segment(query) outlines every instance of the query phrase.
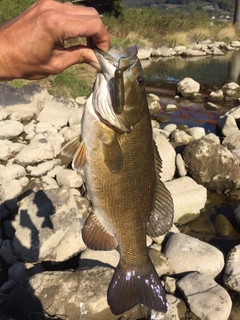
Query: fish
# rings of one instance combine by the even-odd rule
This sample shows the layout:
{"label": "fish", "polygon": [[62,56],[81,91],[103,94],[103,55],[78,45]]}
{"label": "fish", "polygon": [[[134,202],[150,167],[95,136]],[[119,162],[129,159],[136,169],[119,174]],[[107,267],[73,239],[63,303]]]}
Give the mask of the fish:
{"label": "fish", "polygon": [[170,193],[160,178],[162,163],[157,147],[153,139],[151,122],[144,81],[144,76],[140,61],[137,56],[138,51],[136,45],[125,50],[113,49],[106,53],[96,48],[95,53],[103,70],[97,74],[92,92],[86,102],[81,125],[81,135],[63,146],[62,154],[73,158],[72,166],[75,171],[83,170],[87,190],[92,202],[93,208],[82,229],[82,237],[87,247],[93,250],[110,250],[117,249],[120,254],[120,259],[108,288],[107,295],[107,300],[113,315],[121,314],[140,304],[155,311],[167,313],[168,305],[164,288],[148,254],[146,244],[146,234],[155,237],[167,233],[173,224],[173,201]]}

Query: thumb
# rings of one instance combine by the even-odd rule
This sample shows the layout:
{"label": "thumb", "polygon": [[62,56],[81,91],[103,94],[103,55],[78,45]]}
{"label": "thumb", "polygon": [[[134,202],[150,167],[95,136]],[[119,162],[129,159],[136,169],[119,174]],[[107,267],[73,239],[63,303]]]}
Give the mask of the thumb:
{"label": "thumb", "polygon": [[96,69],[97,71],[101,71],[102,69],[99,63],[93,50],[86,46],[82,45],[76,45],[78,46],[74,46],[67,48],[66,47],[59,57],[60,60],[61,58],[61,65],[63,69],[63,70],[75,64],[82,63],[86,63],[90,65]]}

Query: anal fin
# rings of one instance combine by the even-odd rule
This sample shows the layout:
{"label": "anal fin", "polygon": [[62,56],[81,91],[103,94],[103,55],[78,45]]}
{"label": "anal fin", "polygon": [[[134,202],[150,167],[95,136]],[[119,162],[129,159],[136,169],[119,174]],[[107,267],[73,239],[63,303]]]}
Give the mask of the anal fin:
{"label": "anal fin", "polygon": [[154,141],[154,156],[155,162],[156,180],[155,203],[149,219],[147,225],[147,230],[148,234],[152,237],[157,237],[166,233],[169,231],[173,223],[174,209],[172,197],[169,191],[164,184],[160,179],[160,175],[162,163],[162,161],[159,155],[157,147]]}
{"label": "anal fin", "polygon": [[115,249],[116,248],[118,244],[116,239],[114,235],[109,232],[108,231],[101,223],[97,217],[95,211],[92,211],[85,222],[85,223],[82,230],[82,234],[83,240],[87,247],[93,250],[102,250],[106,251]]}

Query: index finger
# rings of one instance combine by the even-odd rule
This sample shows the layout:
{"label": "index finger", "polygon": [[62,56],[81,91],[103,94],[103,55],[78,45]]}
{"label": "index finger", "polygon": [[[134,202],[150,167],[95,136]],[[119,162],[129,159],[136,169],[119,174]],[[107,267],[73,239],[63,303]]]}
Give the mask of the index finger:
{"label": "index finger", "polygon": [[[109,51],[110,41],[110,36],[101,19],[99,15],[67,15],[63,15],[63,19],[57,22],[58,26],[60,23],[59,30],[60,34],[62,34],[62,40],[66,40],[78,37],[84,37],[88,39],[92,39],[93,43],[99,48],[105,51]],[[55,29],[56,25],[53,24]]]}

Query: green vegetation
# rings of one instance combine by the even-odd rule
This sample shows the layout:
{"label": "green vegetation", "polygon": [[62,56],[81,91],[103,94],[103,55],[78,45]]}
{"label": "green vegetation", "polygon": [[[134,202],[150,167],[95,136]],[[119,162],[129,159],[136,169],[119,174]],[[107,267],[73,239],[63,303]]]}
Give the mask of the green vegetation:
{"label": "green vegetation", "polygon": [[[178,9],[184,5],[167,4],[168,1],[177,2],[177,0],[132,1],[122,0],[123,4],[130,3],[151,3],[156,7],[152,8],[130,9],[124,9],[123,14],[116,17],[107,14],[103,15],[103,19],[104,23],[107,27],[112,39],[112,46],[119,45],[126,47],[133,45],[159,47],[162,45],[173,46],[178,44],[185,45],[195,41],[203,40],[209,38],[213,41],[219,40],[228,42],[238,39],[240,35],[240,31],[232,26],[232,21],[228,22],[216,19],[212,20],[207,12],[203,10],[197,10],[193,13]],[[94,69],[87,65],[76,65],[68,69],[61,74],[56,76],[51,76],[46,79],[35,81],[48,89],[51,94],[75,98],[81,95],[89,95],[96,73]],[[0,0],[0,25],[10,20],[32,4],[35,0]],[[199,6],[205,4],[217,6],[229,3],[228,0],[220,1],[209,0],[207,1],[190,1],[188,2]],[[158,11],[158,4],[175,7],[172,15],[169,10]],[[30,82],[25,80],[15,80],[11,82],[16,88]],[[187,0],[181,0],[185,4]],[[231,4],[235,1],[230,0]],[[72,41],[66,45],[72,44]],[[84,39],[79,40],[84,42]]]}

